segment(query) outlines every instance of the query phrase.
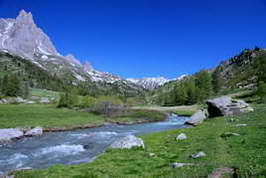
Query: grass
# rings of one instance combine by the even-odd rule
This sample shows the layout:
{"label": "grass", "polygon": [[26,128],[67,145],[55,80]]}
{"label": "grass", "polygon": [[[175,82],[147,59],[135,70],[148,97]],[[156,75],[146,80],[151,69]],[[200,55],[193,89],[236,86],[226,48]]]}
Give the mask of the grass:
{"label": "grass", "polygon": [[[79,178],[92,177],[176,177],[205,177],[211,173],[215,168],[227,167],[234,168],[239,177],[266,177],[266,118],[265,114],[266,110],[266,105],[256,105],[256,112],[234,117],[221,117],[208,120],[201,125],[195,128],[183,129],[161,132],[142,136],[146,145],[146,149],[116,150],[109,149],[106,153],[102,155],[92,163],[88,164],[72,165],[58,165],[42,170],[36,170],[24,172],[19,172],[16,176],[21,178],[36,177],[62,178],[73,177]],[[169,164],[174,162],[193,163],[197,166],[190,166],[172,169]],[[203,158],[193,159],[189,158],[190,155],[199,151],[203,151],[208,155]],[[174,139],[181,132],[186,133],[189,139],[178,142]],[[226,132],[233,132],[238,133],[241,135],[226,138],[222,138],[221,135]],[[246,127],[236,127],[235,125],[244,123],[249,125]],[[149,153],[155,153],[156,157],[149,157]]]}
{"label": "grass", "polygon": [[68,109],[58,109],[53,105],[0,105],[0,128],[26,127],[42,126],[42,127],[46,128],[65,127],[69,127],[83,125],[87,124],[96,125],[104,123],[105,119],[103,117],[83,112],[76,111]]}
{"label": "grass", "polygon": [[132,107],[132,109],[145,110],[149,110],[163,112],[172,112],[177,114],[180,115],[190,116],[194,114],[200,107],[199,105],[192,105],[190,106],[177,106],[169,107],[153,106],[140,106]]}
{"label": "grass", "polygon": [[140,110],[130,109],[132,110],[128,110],[123,114],[117,118],[113,118],[110,120],[118,122],[126,123],[131,124],[129,123],[147,122],[152,122],[161,121],[165,120],[166,116],[166,114],[165,113],[160,111],[144,110]]}
{"label": "grass", "polygon": [[165,120],[165,114],[155,111],[155,112],[140,110],[142,111],[134,110],[130,111],[126,114],[118,118],[107,118],[102,116],[96,115],[86,112],[77,111],[69,109],[59,109],[54,106],[56,105],[43,105],[37,104],[35,105],[0,105],[0,128],[28,127],[40,126],[46,128],[63,128],[70,129],[74,127],[87,126],[95,126],[103,124],[107,122],[133,123],[140,122],[154,121]]}
{"label": "grass", "polygon": [[56,98],[54,99],[59,100],[60,94],[60,92],[58,92],[42,89],[32,88],[30,92],[32,96],[45,97],[50,99],[52,98]]}

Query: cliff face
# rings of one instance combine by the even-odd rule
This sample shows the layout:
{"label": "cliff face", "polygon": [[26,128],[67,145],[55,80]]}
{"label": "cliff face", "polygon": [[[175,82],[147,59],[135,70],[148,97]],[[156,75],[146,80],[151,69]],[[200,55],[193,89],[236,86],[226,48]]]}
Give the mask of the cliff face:
{"label": "cliff face", "polygon": [[259,60],[266,60],[266,50],[260,49],[256,49],[252,50],[245,50],[240,54],[226,61],[222,62],[221,63],[220,65],[215,68],[214,72],[216,72],[222,77],[225,82],[225,87],[230,88],[251,88],[256,87],[257,82],[258,78],[258,73],[260,69],[259,64],[258,65]]}

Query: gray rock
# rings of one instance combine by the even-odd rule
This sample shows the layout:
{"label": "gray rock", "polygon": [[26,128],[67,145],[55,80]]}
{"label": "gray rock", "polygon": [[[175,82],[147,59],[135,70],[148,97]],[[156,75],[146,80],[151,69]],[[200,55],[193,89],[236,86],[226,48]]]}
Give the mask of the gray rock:
{"label": "gray rock", "polygon": [[149,153],[149,157],[155,157],[156,156],[155,153]]}
{"label": "gray rock", "polygon": [[35,104],[37,102],[31,101],[26,101],[25,104]]}
{"label": "gray rock", "polygon": [[138,138],[133,135],[128,135],[130,136],[127,136],[119,140],[114,142],[110,147],[116,149],[129,149],[135,147],[140,147],[144,148],[145,147],[144,144],[143,140],[140,138]]}
{"label": "gray rock", "polygon": [[179,134],[176,138],[177,141],[182,140],[188,139],[187,138],[187,137],[185,133],[180,133],[182,134]]}
{"label": "gray rock", "polygon": [[43,133],[43,129],[41,127],[37,127],[35,128],[34,128],[28,131],[23,135],[27,136],[41,136]]}
{"label": "gray rock", "polygon": [[173,168],[178,168],[186,166],[192,166],[195,164],[189,163],[180,163],[174,162],[176,163],[172,163],[171,166]]}
{"label": "gray rock", "polygon": [[195,125],[193,126],[201,124],[208,116],[208,111],[205,109],[203,109],[198,111],[192,116],[191,116],[190,120],[186,121],[185,125],[186,124],[191,125]]}
{"label": "gray rock", "polygon": [[202,152],[199,152],[195,154],[191,155],[191,158],[195,159],[198,158],[205,157],[207,155],[205,153],[201,151]]}
{"label": "gray rock", "polygon": [[16,103],[23,103],[27,101],[25,100],[24,99],[20,97],[17,97],[14,99]]}
{"label": "gray rock", "polygon": [[246,124],[236,124],[236,127],[246,127],[248,125]]}
{"label": "gray rock", "polygon": [[251,107],[245,102],[241,100],[235,100],[230,97],[226,96],[222,96],[224,97],[217,98],[210,100],[207,101],[209,116],[212,117],[225,116],[229,116],[244,113],[251,112],[255,110]]}
{"label": "gray rock", "polygon": [[15,128],[11,129],[0,129],[0,143],[3,142],[8,142],[12,140],[13,139],[15,139],[23,137],[24,135],[23,131],[17,128],[13,129]]}
{"label": "gray rock", "polygon": [[51,101],[47,98],[41,98],[40,103],[45,104],[49,104],[50,102]]}

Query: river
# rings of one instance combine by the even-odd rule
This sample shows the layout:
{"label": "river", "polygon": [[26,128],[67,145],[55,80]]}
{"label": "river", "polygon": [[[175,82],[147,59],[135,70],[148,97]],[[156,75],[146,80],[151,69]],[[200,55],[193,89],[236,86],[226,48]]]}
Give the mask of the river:
{"label": "river", "polygon": [[90,162],[98,155],[104,152],[108,148],[111,143],[124,136],[132,134],[137,136],[145,134],[174,129],[183,128],[188,127],[183,124],[189,118],[172,115],[166,121],[162,122],[128,125],[114,125],[112,124],[97,128],[62,132],[45,133],[39,137],[24,138],[8,145],[0,146],[0,175],[19,168],[26,167],[31,167],[35,169],[42,169],[57,164],[76,164]]}

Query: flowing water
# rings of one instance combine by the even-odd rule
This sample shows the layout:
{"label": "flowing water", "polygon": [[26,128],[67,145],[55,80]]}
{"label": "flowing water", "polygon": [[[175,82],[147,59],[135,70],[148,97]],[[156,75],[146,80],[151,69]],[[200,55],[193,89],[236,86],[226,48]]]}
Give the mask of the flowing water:
{"label": "flowing water", "polygon": [[131,125],[107,125],[102,127],[90,129],[79,130],[62,132],[46,133],[39,137],[25,138],[5,146],[0,146],[0,175],[8,172],[9,171],[23,167],[30,167],[39,169],[48,167],[55,164],[77,164],[91,161],[98,155],[104,152],[109,145],[118,139],[130,134],[137,135],[143,135],[143,134],[186,127],[183,123],[188,119],[185,117],[179,117],[175,115],[171,115],[167,121],[154,123],[150,123]]}

